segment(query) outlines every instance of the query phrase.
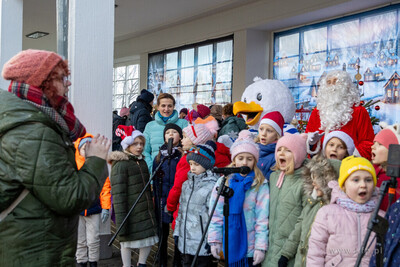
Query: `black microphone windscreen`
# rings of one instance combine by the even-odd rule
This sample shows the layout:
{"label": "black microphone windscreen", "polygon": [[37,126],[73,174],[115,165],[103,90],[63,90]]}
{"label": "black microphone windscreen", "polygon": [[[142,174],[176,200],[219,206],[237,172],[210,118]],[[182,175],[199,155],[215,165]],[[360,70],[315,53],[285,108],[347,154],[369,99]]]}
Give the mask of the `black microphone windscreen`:
{"label": "black microphone windscreen", "polygon": [[400,177],[400,145],[398,144],[390,144],[389,147],[387,164],[387,168],[386,175],[392,177]]}
{"label": "black microphone windscreen", "polygon": [[250,167],[246,166],[242,166],[241,169],[240,173],[242,174],[246,174],[250,173],[251,170]]}
{"label": "black microphone windscreen", "polygon": [[167,152],[169,156],[172,155],[173,142],[173,138],[170,138],[168,139]]}

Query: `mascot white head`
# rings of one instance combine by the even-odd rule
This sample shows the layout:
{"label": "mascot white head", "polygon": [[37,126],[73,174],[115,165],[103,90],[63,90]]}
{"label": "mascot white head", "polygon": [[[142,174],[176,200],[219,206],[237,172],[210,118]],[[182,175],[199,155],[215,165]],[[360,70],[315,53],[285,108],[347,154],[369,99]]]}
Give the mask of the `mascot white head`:
{"label": "mascot white head", "polygon": [[241,97],[241,101],[234,103],[233,110],[235,115],[238,113],[245,115],[246,124],[247,124],[253,129],[258,129],[260,119],[267,113],[274,111],[279,111],[282,115],[286,123],[290,123],[294,117],[295,111],[295,106],[293,97],[288,87],[282,82],[278,80],[271,80],[267,79],[263,80],[257,76],[253,81],[253,83],[247,87]]}
{"label": "mascot white head", "polygon": [[358,106],[360,101],[359,91],[352,81],[350,76],[347,72],[340,70],[335,70],[328,73],[321,81],[320,87],[318,91],[317,102],[317,108],[318,108],[321,121],[321,128],[327,132],[339,129],[344,125],[345,125],[352,119],[353,105]]}

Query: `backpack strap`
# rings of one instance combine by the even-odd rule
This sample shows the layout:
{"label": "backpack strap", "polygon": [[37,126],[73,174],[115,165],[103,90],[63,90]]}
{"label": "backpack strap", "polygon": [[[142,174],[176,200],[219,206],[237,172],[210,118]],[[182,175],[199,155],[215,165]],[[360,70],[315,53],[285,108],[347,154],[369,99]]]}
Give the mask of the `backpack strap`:
{"label": "backpack strap", "polygon": [[0,213],[0,222],[4,220],[8,215],[9,213],[13,211],[16,206],[28,195],[29,191],[25,188],[17,198],[13,202],[9,207]]}

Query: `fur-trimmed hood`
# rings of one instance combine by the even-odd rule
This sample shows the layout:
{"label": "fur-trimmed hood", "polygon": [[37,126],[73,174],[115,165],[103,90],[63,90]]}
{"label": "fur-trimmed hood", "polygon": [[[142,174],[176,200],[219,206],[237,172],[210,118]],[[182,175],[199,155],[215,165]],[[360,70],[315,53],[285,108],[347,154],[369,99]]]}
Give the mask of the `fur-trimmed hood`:
{"label": "fur-trimmed hood", "polygon": [[142,156],[138,157],[134,155],[124,151],[113,151],[108,154],[107,161],[110,165],[111,164],[115,161],[126,161],[130,159],[140,159],[138,160],[145,158]]}
{"label": "fur-trimmed hood", "polygon": [[[313,157],[303,168],[303,177],[304,181],[303,186],[304,190],[307,195],[311,196],[314,188],[313,181],[315,182],[320,189],[324,194],[321,199],[326,203],[329,203],[331,197],[331,193],[332,189],[328,185],[329,181],[336,180],[336,182],[338,178],[341,161],[337,160],[329,159],[324,158],[321,154]],[[312,178],[313,175],[314,180]]]}

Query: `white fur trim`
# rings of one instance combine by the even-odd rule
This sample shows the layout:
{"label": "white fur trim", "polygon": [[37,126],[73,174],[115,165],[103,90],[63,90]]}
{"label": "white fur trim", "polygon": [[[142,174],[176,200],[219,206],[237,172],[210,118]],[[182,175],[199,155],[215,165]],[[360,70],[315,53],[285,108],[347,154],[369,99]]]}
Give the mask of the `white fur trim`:
{"label": "white fur trim", "polygon": [[260,125],[265,124],[267,124],[274,128],[275,131],[281,136],[283,135],[282,130],[276,122],[268,118],[264,119],[262,119],[260,123]]}

